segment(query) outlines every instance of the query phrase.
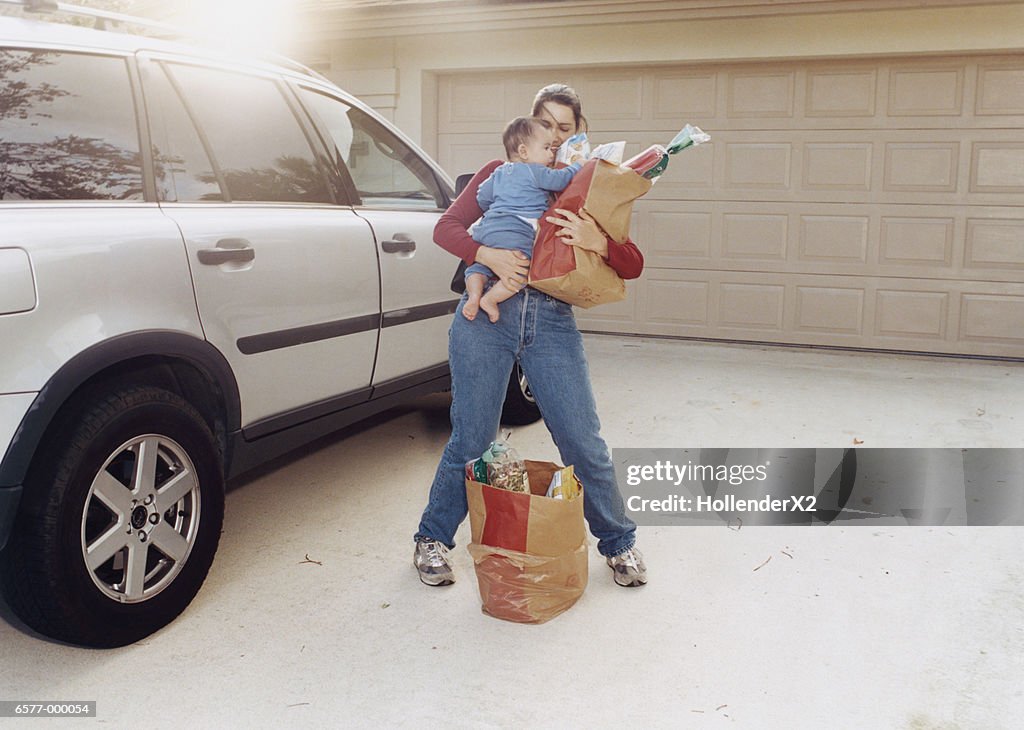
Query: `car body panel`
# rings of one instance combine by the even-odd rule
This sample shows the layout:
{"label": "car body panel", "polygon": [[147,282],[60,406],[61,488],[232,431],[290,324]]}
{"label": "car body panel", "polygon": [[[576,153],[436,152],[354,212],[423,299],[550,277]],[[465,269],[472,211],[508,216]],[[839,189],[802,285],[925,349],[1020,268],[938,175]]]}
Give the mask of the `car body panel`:
{"label": "car body panel", "polygon": [[31,311],[0,316],[0,342],[33,344],[7,347],[0,361],[0,392],[38,392],[62,365],[93,345],[130,332],[152,329],[172,330],[203,337],[180,232],[155,204],[109,203],[105,202],[0,204],[0,226],[6,242],[27,251],[35,273],[38,303]]}
{"label": "car body panel", "polygon": [[[243,426],[289,409],[370,386],[376,352],[380,311],[380,286],[374,240],[367,224],[346,207],[177,204],[164,209],[179,225],[185,240],[205,337],[223,353],[236,375],[242,397]],[[200,263],[200,251],[217,248],[218,241],[227,239],[246,240],[252,248],[253,260],[212,265]],[[363,325],[352,331],[346,322]]]}
{"label": "car body panel", "polygon": [[[377,240],[381,268],[383,327],[381,331],[379,352],[373,380],[375,385],[407,373],[448,361],[447,334],[458,299],[443,286],[450,280],[454,259],[432,241],[433,231],[439,214],[435,212],[384,210],[361,208],[355,212],[370,223]],[[384,242],[397,240],[415,243],[413,251],[388,253],[384,249]]]}

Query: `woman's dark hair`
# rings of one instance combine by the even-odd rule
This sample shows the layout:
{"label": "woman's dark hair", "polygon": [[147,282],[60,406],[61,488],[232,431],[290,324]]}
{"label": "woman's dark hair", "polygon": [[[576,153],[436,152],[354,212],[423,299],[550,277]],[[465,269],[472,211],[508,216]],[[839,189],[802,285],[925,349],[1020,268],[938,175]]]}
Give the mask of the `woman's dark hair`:
{"label": "woman's dark hair", "polygon": [[520,144],[526,144],[539,129],[550,129],[550,123],[542,119],[531,117],[517,117],[508,123],[503,133],[503,143],[506,151],[507,159],[512,159],[515,155]]}
{"label": "woman's dark hair", "polygon": [[588,127],[588,123],[582,114],[579,96],[573,88],[565,84],[556,83],[544,87],[538,91],[534,99],[532,109],[532,115],[536,117],[543,111],[544,104],[550,102],[567,107],[572,110],[577,131],[585,131]]}

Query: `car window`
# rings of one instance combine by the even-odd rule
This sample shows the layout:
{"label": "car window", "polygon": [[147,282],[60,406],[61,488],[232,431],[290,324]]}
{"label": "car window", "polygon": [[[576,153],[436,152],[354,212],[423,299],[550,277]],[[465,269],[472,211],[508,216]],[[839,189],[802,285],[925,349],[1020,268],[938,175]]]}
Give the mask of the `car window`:
{"label": "car window", "polygon": [[69,53],[0,49],[0,200],[143,200],[143,190],[139,135],[126,61],[121,58]]}
{"label": "car window", "polygon": [[167,64],[171,77],[182,93],[189,110],[208,146],[216,172],[231,201],[245,201],[333,203],[326,178],[318,165],[305,134],[277,84],[271,79],[181,64]]}
{"label": "car window", "polygon": [[445,198],[431,168],[407,145],[383,125],[361,110],[332,97],[304,88],[299,91],[304,101],[320,119],[330,135],[334,145],[338,162],[346,167],[354,183],[363,206],[437,209],[445,206]]}
{"label": "car window", "polygon": [[143,66],[144,87],[149,115],[156,185],[158,200],[186,202],[224,200],[217,174],[184,105],[162,66],[157,64]]}

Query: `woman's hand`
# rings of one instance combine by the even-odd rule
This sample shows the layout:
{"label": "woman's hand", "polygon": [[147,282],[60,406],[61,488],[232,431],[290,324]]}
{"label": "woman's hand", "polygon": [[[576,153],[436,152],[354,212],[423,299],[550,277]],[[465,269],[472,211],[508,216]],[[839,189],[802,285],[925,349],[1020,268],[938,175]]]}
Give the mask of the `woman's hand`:
{"label": "woman's hand", "polygon": [[545,220],[560,227],[556,234],[566,243],[587,250],[595,252],[604,258],[608,257],[608,240],[596,222],[587,212],[582,210],[577,214],[565,209],[555,209],[562,217],[547,216]]}
{"label": "woman's hand", "polygon": [[488,267],[500,280],[502,284],[511,291],[515,292],[525,287],[528,282],[528,276],[530,261],[522,252],[515,250],[498,249],[482,245],[478,249],[474,261]]}

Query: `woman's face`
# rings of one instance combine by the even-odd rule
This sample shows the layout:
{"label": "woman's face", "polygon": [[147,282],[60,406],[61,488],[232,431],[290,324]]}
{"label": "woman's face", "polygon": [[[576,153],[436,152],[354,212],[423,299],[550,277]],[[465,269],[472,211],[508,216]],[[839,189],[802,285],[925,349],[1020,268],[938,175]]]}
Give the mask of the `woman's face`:
{"label": "woman's face", "polygon": [[557,150],[565,140],[577,133],[577,129],[573,112],[570,107],[553,102],[547,102],[542,105],[538,118],[545,120],[550,123],[554,134],[552,142],[552,149]]}

